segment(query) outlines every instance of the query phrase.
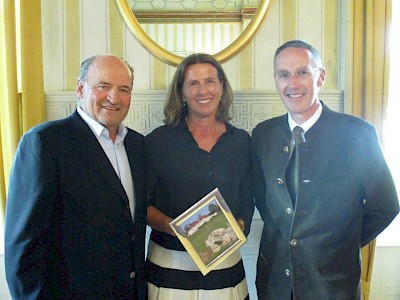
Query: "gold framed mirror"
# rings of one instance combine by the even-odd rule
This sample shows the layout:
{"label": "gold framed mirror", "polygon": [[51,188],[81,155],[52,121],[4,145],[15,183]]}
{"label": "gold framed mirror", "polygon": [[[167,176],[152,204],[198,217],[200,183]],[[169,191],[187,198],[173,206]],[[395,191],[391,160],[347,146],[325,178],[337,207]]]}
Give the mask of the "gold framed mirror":
{"label": "gold framed mirror", "polygon": [[[150,53],[166,63],[175,66],[179,65],[184,57],[176,53],[170,51],[153,40],[143,28],[136,17],[129,4],[128,0],[115,0],[119,10],[125,22],[141,45],[143,45]],[[218,52],[212,55],[221,63],[225,62],[235,55],[244,47],[248,44],[260,26],[268,11],[271,0],[262,0],[248,24],[238,36],[236,39],[231,42],[224,48]]]}

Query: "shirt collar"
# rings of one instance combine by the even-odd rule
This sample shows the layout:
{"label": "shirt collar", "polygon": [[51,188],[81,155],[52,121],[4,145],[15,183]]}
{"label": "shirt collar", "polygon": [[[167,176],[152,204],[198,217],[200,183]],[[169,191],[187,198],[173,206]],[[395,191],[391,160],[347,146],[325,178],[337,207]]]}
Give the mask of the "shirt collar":
{"label": "shirt collar", "polygon": [[322,104],[318,99],[319,105],[316,111],[307,121],[300,125],[295,122],[292,118],[288,112],[288,121],[291,132],[296,126],[299,126],[306,132],[316,123],[321,115],[322,111]]}
{"label": "shirt collar", "polygon": [[[109,133],[108,129],[96,121],[84,111],[79,107],[78,106],[77,111],[82,118],[88,125],[97,138],[99,138],[102,136],[109,138]],[[128,132],[127,128],[121,123],[118,127],[118,131],[117,138],[121,140],[124,140]]]}

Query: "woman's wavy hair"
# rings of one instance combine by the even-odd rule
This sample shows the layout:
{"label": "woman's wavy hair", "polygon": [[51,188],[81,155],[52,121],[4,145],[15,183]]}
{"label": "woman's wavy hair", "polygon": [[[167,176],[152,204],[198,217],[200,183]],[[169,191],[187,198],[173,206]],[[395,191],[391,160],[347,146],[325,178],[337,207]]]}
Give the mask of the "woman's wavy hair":
{"label": "woman's wavy hair", "polygon": [[177,69],[170,85],[166,96],[164,108],[164,117],[163,121],[166,125],[177,126],[181,117],[187,114],[187,108],[183,106],[182,91],[185,78],[185,72],[189,66],[195,64],[208,63],[212,65],[216,68],[218,75],[218,79],[223,82],[223,91],[217,112],[217,119],[223,122],[230,120],[232,118],[230,113],[231,107],[233,104],[233,94],[231,86],[222,67],[211,55],[203,53],[196,53],[184,58]]}

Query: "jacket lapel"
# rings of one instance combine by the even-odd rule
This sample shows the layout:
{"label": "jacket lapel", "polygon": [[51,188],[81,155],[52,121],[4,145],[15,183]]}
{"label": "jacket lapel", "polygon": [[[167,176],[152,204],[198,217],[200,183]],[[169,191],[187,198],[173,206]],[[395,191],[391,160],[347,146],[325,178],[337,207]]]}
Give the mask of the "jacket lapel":
{"label": "jacket lapel", "polygon": [[76,111],[69,119],[69,132],[73,146],[74,151],[76,151],[93,171],[94,172],[104,179],[105,184],[109,185],[110,188],[114,189],[117,194],[128,204],[128,199],[124,189],[107,156],[93,133],[87,124],[83,120]]}
{"label": "jacket lapel", "polygon": [[143,144],[143,140],[139,138],[128,128],[128,133],[125,138],[124,143],[126,150],[129,162],[134,188],[135,198],[135,221],[139,215],[138,211],[140,207],[138,199],[142,199],[144,190],[143,189],[145,185],[144,180],[144,175]]}

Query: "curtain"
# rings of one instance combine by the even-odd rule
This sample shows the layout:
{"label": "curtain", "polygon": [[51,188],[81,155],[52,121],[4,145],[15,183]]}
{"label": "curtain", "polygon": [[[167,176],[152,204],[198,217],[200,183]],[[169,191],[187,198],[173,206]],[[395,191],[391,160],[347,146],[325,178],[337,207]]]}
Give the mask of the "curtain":
{"label": "curtain", "polygon": [[0,118],[0,219],[4,218],[8,181],[13,159],[20,137],[29,129],[45,120],[43,70],[41,20],[41,0],[0,0]]}
{"label": "curtain", "polygon": [[[350,109],[352,114],[360,117],[374,124],[382,141],[382,131],[383,123],[386,119],[388,98],[389,56],[388,54],[390,46],[389,41],[391,14],[391,0],[354,0],[348,2],[348,10],[353,15],[349,16],[352,20],[348,35],[350,38],[347,57],[352,59],[348,64],[347,77],[348,79],[346,89],[348,92],[346,95],[346,102],[350,103]],[[362,287],[363,299],[369,299],[376,240],[362,248]]]}

